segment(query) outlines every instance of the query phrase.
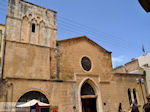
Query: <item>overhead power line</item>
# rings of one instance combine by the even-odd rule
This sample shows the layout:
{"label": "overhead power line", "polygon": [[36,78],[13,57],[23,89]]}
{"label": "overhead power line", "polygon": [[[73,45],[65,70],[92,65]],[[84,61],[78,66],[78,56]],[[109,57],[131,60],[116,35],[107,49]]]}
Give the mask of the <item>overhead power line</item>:
{"label": "overhead power line", "polygon": [[[108,42],[108,41],[96,38],[95,37],[91,35],[90,38],[96,41],[98,41],[96,42],[106,48],[106,46],[103,45],[107,45],[107,47],[110,46],[112,47],[110,48],[115,48],[120,50],[123,51],[127,51],[128,50],[127,47],[121,46],[122,47],[117,47],[119,46],[114,43],[110,42]],[[82,36],[80,35],[84,35],[83,34],[75,31],[63,26],[60,26],[60,29],[63,30],[63,28],[65,32],[69,32],[70,34],[72,33]],[[109,50],[110,50],[110,49],[109,48]]]}
{"label": "overhead power line", "polygon": [[[60,23],[60,25],[58,29],[62,26],[68,28],[66,29],[71,29],[73,31],[79,32],[80,34],[85,35],[85,33],[88,37],[88,35],[92,38],[94,38],[100,41],[111,43],[110,42],[112,43],[112,41],[115,45],[115,41],[112,39],[104,38],[104,36],[101,36],[97,34],[92,33],[85,31],[83,31],[77,28],[74,28],[66,24],[62,23]],[[122,44],[120,42],[117,44]]]}
{"label": "overhead power line", "polygon": [[112,37],[110,38],[114,37],[112,38],[116,39],[118,38],[124,41],[128,41],[126,40],[121,38],[113,35],[111,34],[109,34],[105,32],[98,30],[94,28],[92,28],[86,25],[84,25],[78,22],[76,22],[70,19],[62,17],[63,16],[59,16],[58,20],[59,19],[61,20],[59,21],[64,21],[77,26],[84,28],[84,29],[92,31],[94,33],[98,33],[104,35],[108,37]]}
{"label": "overhead power line", "polygon": [[[80,23],[67,18],[61,17],[63,16],[58,16],[58,28],[60,28],[64,27],[62,28],[67,30],[67,32],[68,32],[80,35],[86,35],[84,34],[91,36],[89,37],[104,43],[106,44],[110,44],[114,46],[116,46],[117,43],[117,47],[119,45],[121,49],[125,49],[127,50],[129,45],[133,46],[131,42],[124,39],[120,37],[112,35],[113,34],[109,34],[105,32],[98,30],[94,28],[92,28],[86,25],[84,25]],[[0,6],[4,8],[2,8],[1,12],[4,12],[5,8],[4,6],[8,3],[7,2],[7,0],[2,0],[6,2],[3,2],[3,4],[6,4],[4,5],[0,5]],[[129,48],[132,49],[132,47]],[[64,31],[66,30],[62,30]],[[59,32],[59,29],[58,30]]]}
{"label": "overhead power line", "polygon": [[[64,26],[69,27],[78,31],[88,34],[93,35],[98,38],[102,38],[106,40],[109,40],[114,41],[119,43],[117,44],[122,44],[123,43],[125,44],[128,43],[122,40],[117,38],[118,39],[114,38],[109,37],[111,36],[101,34],[101,33],[93,31],[88,30],[90,29],[87,30],[79,26],[72,24],[64,22],[65,21],[58,20],[58,24],[61,25],[66,25]],[[59,27],[59,26],[58,25],[58,27]]]}

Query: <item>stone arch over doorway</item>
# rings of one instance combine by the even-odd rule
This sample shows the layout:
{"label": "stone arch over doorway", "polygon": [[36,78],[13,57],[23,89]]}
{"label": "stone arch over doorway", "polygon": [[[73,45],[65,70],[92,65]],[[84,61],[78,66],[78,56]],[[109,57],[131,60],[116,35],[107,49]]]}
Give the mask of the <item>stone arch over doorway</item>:
{"label": "stone arch over doorway", "polygon": [[26,102],[33,99],[36,99],[40,101],[45,103],[49,103],[48,98],[47,100],[46,94],[45,96],[42,92],[38,91],[31,91],[24,93],[18,100],[17,102]]}
{"label": "stone arch over doorway", "polygon": [[[24,103],[34,99],[39,101],[45,103],[49,104],[49,100],[47,99],[46,94],[45,96],[42,92],[38,91],[29,91],[25,93],[18,99],[18,100],[16,104],[16,106]],[[49,112],[48,110],[50,109],[46,108],[44,108],[46,109],[42,111]],[[36,106],[33,106],[32,109],[35,110],[36,108]],[[16,112],[19,112],[20,112],[20,110],[18,111],[18,110],[17,108]]]}
{"label": "stone arch over doorway", "polygon": [[92,108],[91,106],[89,110],[91,109],[92,112],[103,112],[102,105],[101,95],[99,85],[95,83],[95,81],[91,78],[86,78],[80,83],[79,88],[78,94],[79,96],[79,112],[88,112],[88,108],[86,111],[83,109],[85,107],[82,107],[90,104],[85,104],[86,100],[92,104],[93,104]]}

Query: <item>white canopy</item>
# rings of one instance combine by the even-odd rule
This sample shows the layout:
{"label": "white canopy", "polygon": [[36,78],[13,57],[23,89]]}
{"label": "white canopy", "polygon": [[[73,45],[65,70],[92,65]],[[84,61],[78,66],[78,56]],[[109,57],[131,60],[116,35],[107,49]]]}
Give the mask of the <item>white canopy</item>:
{"label": "white canopy", "polygon": [[50,104],[44,103],[39,101],[35,99],[32,100],[23,104],[17,105],[16,107],[20,108],[29,107],[33,106],[37,104],[40,106],[50,106]]}

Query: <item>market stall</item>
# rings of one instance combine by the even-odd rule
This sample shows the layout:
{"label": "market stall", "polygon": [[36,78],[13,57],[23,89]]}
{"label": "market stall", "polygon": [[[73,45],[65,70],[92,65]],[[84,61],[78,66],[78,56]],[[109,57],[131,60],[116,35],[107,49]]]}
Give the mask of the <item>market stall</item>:
{"label": "market stall", "polygon": [[17,110],[16,108],[17,112],[50,112],[50,104],[44,103],[39,101],[35,99],[34,99],[32,100],[31,100],[27,102],[16,106]]}

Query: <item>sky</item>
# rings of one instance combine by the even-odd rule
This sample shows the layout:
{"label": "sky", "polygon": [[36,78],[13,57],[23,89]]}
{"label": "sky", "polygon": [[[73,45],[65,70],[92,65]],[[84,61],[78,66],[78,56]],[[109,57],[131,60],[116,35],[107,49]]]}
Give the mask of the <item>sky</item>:
{"label": "sky", "polygon": [[[57,20],[58,36],[58,40],[80,36],[85,35],[94,41],[107,50],[112,52],[112,58],[114,67],[121,65],[129,61],[134,58],[136,58],[144,54],[142,51],[142,47],[143,45],[145,50],[148,54],[150,51],[150,13],[146,13],[137,0],[25,0],[35,4],[57,11]],[[7,11],[7,0],[0,0],[0,23],[5,24],[6,15]]]}

